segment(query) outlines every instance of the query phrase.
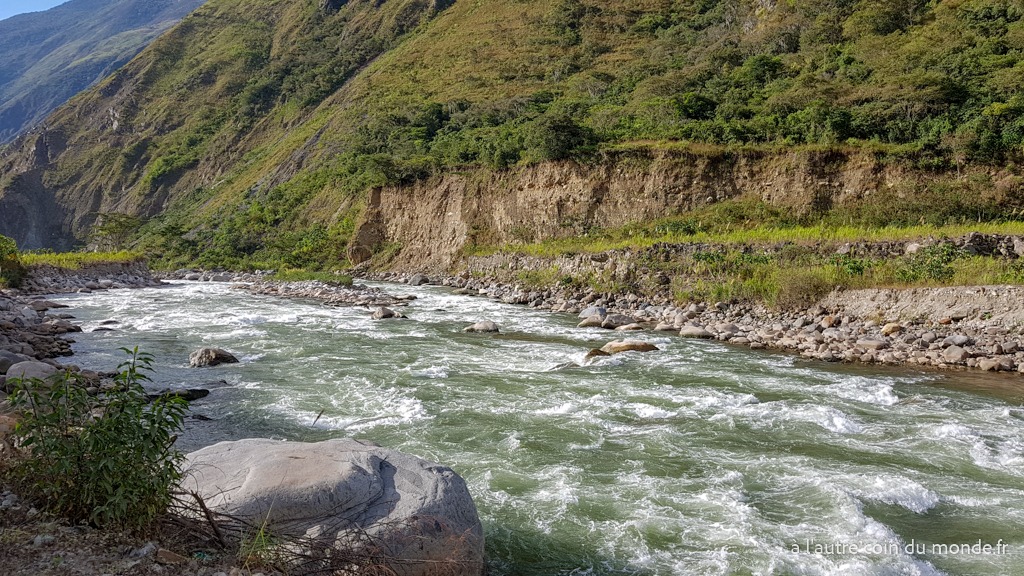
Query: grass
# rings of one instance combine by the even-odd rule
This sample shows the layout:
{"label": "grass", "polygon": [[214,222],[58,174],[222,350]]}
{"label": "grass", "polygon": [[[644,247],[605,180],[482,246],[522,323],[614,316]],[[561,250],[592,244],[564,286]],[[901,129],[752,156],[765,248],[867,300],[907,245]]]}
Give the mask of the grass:
{"label": "grass", "polygon": [[560,287],[604,293],[634,293],[652,297],[667,297],[679,304],[696,301],[711,302],[732,300],[762,303],[775,308],[794,308],[812,305],[834,289],[898,288],[1006,284],[1024,284],[1024,260],[995,257],[970,256],[952,244],[938,243],[910,256],[880,258],[833,254],[797,245],[787,245],[780,249],[757,251],[735,249],[719,244],[691,253],[663,259],[658,251],[639,253],[632,262],[631,275],[625,277],[604,271],[586,268],[577,274],[569,274],[553,265],[514,272],[508,280],[530,289]]}
{"label": "grass", "polygon": [[353,280],[351,276],[335,271],[323,271],[317,272],[298,269],[280,269],[271,278],[280,281],[296,282],[301,281],[316,281],[347,286],[352,286]]}
{"label": "grass", "polygon": [[120,264],[137,262],[145,260],[144,256],[136,252],[124,251],[116,252],[72,252],[64,253],[42,252],[27,252],[19,254],[19,258],[24,267],[43,266],[49,266],[71,270],[77,270],[87,266],[103,264]]}

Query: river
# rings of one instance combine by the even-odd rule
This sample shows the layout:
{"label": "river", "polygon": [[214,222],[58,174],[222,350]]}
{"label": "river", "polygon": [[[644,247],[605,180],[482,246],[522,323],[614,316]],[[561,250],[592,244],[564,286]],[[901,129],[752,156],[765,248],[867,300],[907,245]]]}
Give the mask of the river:
{"label": "river", "polygon": [[[612,574],[989,575],[1024,574],[1024,382],[803,361],[794,357],[651,333],[633,335],[658,345],[660,352],[619,354],[586,367],[554,368],[566,362],[581,362],[587,351],[619,336],[599,329],[576,329],[576,318],[454,294],[445,288],[384,285],[392,293],[419,296],[405,311],[410,320],[371,321],[369,311],[248,295],[217,283],[177,283],[169,287],[61,296],[87,331],[76,336],[74,363],[110,370],[125,357],[117,348],[137,346],[156,357],[153,387],[189,387],[223,379],[192,411],[213,420],[192,420],[181,444],[186,450],[221,440],[258,436],[300,440],[353,436],[449,465],[466,479],[484,522],[491,573],[496,576]],[[235,352],[241,364],[201,369],[187,368],[189,352],[207,344]],[[461,328],[484,318],[501,324],[501,335],[464,334]],[[120,321],[111,332],[89,332],[107,319]]]}

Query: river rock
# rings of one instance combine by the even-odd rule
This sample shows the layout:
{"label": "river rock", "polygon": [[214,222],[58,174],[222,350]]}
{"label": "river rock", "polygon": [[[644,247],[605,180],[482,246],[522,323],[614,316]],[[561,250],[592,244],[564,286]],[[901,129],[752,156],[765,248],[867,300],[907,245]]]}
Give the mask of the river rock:
{"label": "river rock", "polygon": [[183,486],[198,493],[213,512],[227,515],[250,526],[264,526],[267,532],[277,538],[300,539],[314,547],[339,546],[397,576],[424,576],[440,574],[479,575],[484,571],[484,535],[477,511],[463,479],[449,468],[367,442],[351,439],[336,439],[315,443],[282,442],[263,438],[219,443],[187,455],[186,469],[192,471]]}
{"label": "river rock", "polygon": [[408,284],[412,286],[417,286],[424,285],[429,283],[429,279],[426,275],[422,274],[415,274],[408,279]]}
{"label": "river rock", "polygon": [[583,319],[595,316],[603,317],[607,315],[607,309],[603,307],[595,306],[588,306],[581,311],[578,316],[579,318]]}
{"label": "river rock", "polygon": [[615,340],[604,345],[600,350],[610,355],[629,351],[646,352],[660,350],[656,346],[647,342],[636,340]]}
{"label": "river rock", "polygon": [[942,357],[946,362],[955,363],[960,363],[964,362],[970,357],[970,353],[960,346],[953,345],[946,348],[942,353]]}
{"label": "river rock", "polygon": [[619,326],[614,329],[617,331],[640,331],[644,329],[644,326],[638,323],[628,324],[623,326]]}
{"label": "river rock", "polygon": [[0,350],[0,374],[6,374],[10,367],[26,360],[24,357],[5,350]]}
{"label": "river rock", "polygon": [[594,358],[611,356],[611,354],[601,349],[594,348],[589,351],[584,358],[584,362],[588,364],[592,362]]}
{"label": "river rock", "polygon": [[714,334],[713,334],[702,327],[693,325],[686,325],[681,328],[679,334],[681,337],[710,339],[714,338]]}
{"label": "river rock", "polygon": [[594,327],[600,327],[605,319],[601,316],[597,315],[592,315],[585,318],[580,322],[577,325],[578,328]]}
{"label": "river rock", "polygon": [[217,366],[221,364],[238,363],[239,361],[234,355],[220,348],[203,348],[192,353],[189,358],[190,366],[195,367]]}
{"label": "river rock", "polygon": [[389,319],[402,318],[406,317],[402,315],[389,308],[385,307],[380,307],[372,314],[371,318],[374,320]]}
{"label": "river rock", "polygon": [[27,380],[36,379],[46,381],[54,377],[58,372],[57,368],[47,363],[36,361],[24,361],[11,365],[6,373],[7,380]]}
{"label": "river rock", "polygon": [[630,316],[622,314],[611,314],[605,317],[601,325],[602,328],[610,329],[614,329],[619,327],[637,323],[636,319]]}
{"label": "river rock", "polygon": [[463,331],[469,333],[498,333],[500,330],[499,326],[493,321],[481,321],[464,328]]}
{"label": "river rock", "polygon": [[886,341],[877,339],[861,339],[856,342],[857,346],[865,350],[870,350],[875,351],[887,348],[889,345]]}
{"label": "river rock", "polygon": [[165,389],[154,394],[148,394],[147,396],[151,401],[161,398],[180,398],[188,402],[198,400],[209,396],[210,392],[208,389],[193,388],[191,389],[179,389],[177,390]]}

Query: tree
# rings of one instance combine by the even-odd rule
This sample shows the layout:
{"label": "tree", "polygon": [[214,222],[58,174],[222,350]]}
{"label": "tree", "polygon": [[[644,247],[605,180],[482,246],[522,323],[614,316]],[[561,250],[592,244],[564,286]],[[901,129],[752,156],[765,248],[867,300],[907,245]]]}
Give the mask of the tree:
{"label": "tree", "polygon": [[91,237],[99,250],[120,250],[124,248],[128,241],[139,228],[143,222],[137,216],[121,213],[100,213],[93,227]]}

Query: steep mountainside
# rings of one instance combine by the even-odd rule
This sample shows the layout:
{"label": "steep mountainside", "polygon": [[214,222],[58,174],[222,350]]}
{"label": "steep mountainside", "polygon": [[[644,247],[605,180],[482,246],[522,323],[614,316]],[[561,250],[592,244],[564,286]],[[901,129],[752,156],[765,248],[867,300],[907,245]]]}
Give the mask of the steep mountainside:
{"label": "steep mountainside", "polygon": [[0,143],[9,141],[25,128],[36,124],[75,94],[108,75],[128,61],[151,41],[206,0],[72,0],[50,10],[19,15],[0,21]]}
{"label": "steep mountainside", "polygon": [[[644,198],[682,196],[704,201],[746,195],[798,207],[797,213],[812,215],[873,199],[892,207],[912,196],[919,207],[932,195],[956,208],[937,212],[948,218],[994,214],[1021,201],[1017,163],[1024,154],[1024,6],[1019,0],[961,0],[943,3],[797,0],[783,3],[745,0],[520,0],[516,2],[425,0],[211,0],[120,70],[55,113],[44,128],[21,137],[0,158],[0,230],[26,247],[68,247],[85,239],[98,214],[117,212],[141,216],[143,246],[172,260],[236,266],[341,264],[351,241],[355,260],[416,243],[399,219],[431,218],[420,210],[454,210],[427,200],[448,189],[460,204],[497,207],[528,187],[517,220],[468,217],[462,231],[445,229],[447,212],[434,214],[438,234],[456,234],[455,243],[575,233],[586,227],[621,224],[629,219],[599,206],[610,188],[627,200],[630,183],[644,182]],[[580,205],[592,206],[563,225],[533,228],[540,221],[557,222],[564,206],[542,175],[578,174]],[[624,213],[646,219],[684,210],[694,202],[661,201]],[[849,181],[888,183],[852,193],[842,187]],[[873,210],[895,219],[918,218],[903,210]],[[786,187],[799,181],[799,195]]]}

